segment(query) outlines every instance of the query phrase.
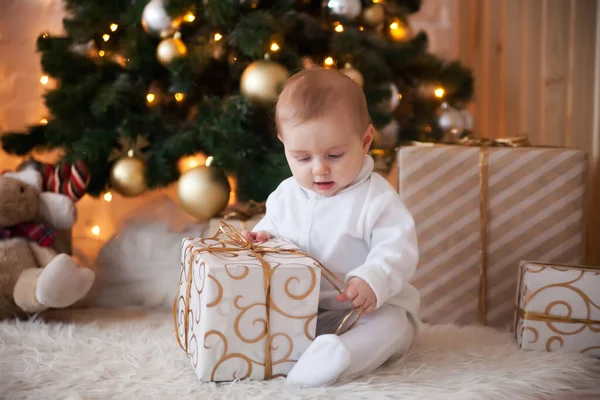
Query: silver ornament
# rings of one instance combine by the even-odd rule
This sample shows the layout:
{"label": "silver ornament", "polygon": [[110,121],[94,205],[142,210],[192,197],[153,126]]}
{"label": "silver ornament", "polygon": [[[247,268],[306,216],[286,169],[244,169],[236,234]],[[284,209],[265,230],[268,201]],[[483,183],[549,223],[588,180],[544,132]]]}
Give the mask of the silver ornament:
{"label": "silver ornament", "polygon": [[149,34],[156,37],[165,38],[173,35],[179,27],[181,23],[181,18],[173,18],[167,14],[166,9],[165,11],[163,0],[151,0],[144,8],[142,16],[142,24],[145,31]]}
{"label": "silver ornament", "polygon": [[441,107],[441,111],[438,118],[438,124],[443,131],[446,132],[458,133],[463,131],[465,128],[465,121],[461,112],[450,106],[446,103],[443,103]]}
{"label": "silver ornament", "polygon": [[340,17],[344,17],[348,19],[354,19],[361,15],[362,9],[362,5],[360,0],[324,0],[324,6],[334,15]]}
{"label": "silver ornament", "polygon": [[399,135],[400,125],[396,119],[392,119],[391,122],[380,130],[381,135],[380,139],[380,143],[381,147],[386,148],[393,148],[397,143]]}
{"label": "silver ornament", "polygon": [[394,83],[390,83],[390,89],[391,93],[390,98],[388,103],[388,108],[390,112],[394,111],[398,105],[402,96],[401,95],[397,87]]}
{"label": "silver ornament", "polygon": [[465,110],[460,111],[463,118],[464,124],[464,129],[467,130],[472,130],[473,128],[473,119],[469,111],[465,109]]}

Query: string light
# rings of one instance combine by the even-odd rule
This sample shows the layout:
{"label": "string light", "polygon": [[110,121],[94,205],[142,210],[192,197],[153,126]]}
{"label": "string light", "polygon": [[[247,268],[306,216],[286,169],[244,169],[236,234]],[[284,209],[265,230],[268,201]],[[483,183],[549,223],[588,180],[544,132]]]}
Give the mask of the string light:
{"label": "string light", "polygon": [[275,42],[272,42],[270,48],[271,51],[275,52],[279,50],[280,50],[280,46]]}
{"label": "string light", "polygon": [[328,67],[333,66],[335,63],[334,59],[331,57],[327,57],[324,61],[324,65]]}
{"label": "string light", "polygon": [[100,234],[100,227],[97,225],[95,225],[91,230],[92,234],[96,236],[99,236]]}
{"label": "string light", "polygon": [[179,92],[177,93],[175,93],[174,96],[176,100],[176,101],[181,102],[184,98],[184,94]]}
{"label": "string light", "polygon": [[48,120],[45,118],[44,118],[40,120],[40,124],[45,125],[49,124],[48,123]]}
{"label": "string light", "polygon": [[193,22],[195,19],[196,18],[194,14],[190,12],[184,16],[184,20],[188,22]]}
{"label": "string light", "polygon": [[128,158],[129,157],[133,157],[135,152],[134,151],[133,149],[129,149],[127,153]]}
{"label": "string light", "polygon": [[110,35],[108,34],[104,34],[102,37],[105,42],[106,42],[110,39]]}
{"label": "string light", "polygon": [[100,50],[98,53],[98,54],[100,57],[104,57],[105,53],[105,52],[104,50]]}
{"label": "string light", "polygon": [[49,80],[49,77],[47,75],[43,75],[40,79],[41,84],[44,85],[48,84]]}
{"label": "string light", "polygon": [[408,35],[408,30],[406,26],[398,21],[395,21],[390,24],[390,33],[394,40],[404,40]]}
{"label": "string light", "polygon": [[181,32],[178,31],[174,33],[173,38],[176,39],[181,39]]}
{"label": "string light", "polygon": [[182,157],[178,162],[178,169],[182,174],[191,169],[201,165],[205,165],[207,158],[203,153],[198,153],[193,155]]}
{"label": "string light", "polygon": [[214,161],[214,157],[213,156],[209,156],[206,160],[205,162],[205,166],[209,167],[212,163]]}
{"label": "string light", "polygon": [[146,97],[147,102],[150,104],[154,102],[156,97],[155,94],[151,93],[148,93]]}
{"label": "string light", "polygon": [[344,28],[342,24],[341,23],[337,23],[334,29],[336,32],[340,33],[344,31]]}
{"label": "string light", "polygon": [[223,37],[220,33],[215,33],[214,36],[214,40],[216,41],[220,41]]}
{"label": "string light", "polygon": [[103,199],[107,202],[111,202],[113,197],[111,192],[108,192],[104,194]]}
{"label": "string light", "polygon": [[364,27],[362,26],[360,26],[359,29],[360,31],[364,31]]}
{"label": "string light", "polygon": [[376,4],[381,3],[384,1],[382,0],[372,0],[372,2]]}
{"label": "string light", "polygon": [[118,29],[118,25],[116,23],[112,23],[110,26],[110,30],[113,32],[114,32]]}
{"label": "string light", "polygon": [[443,88],[439,87],[435,89],[434,92],[435,97],[440,98],[444,97],[445,91]]}
{"label": "string light", "polygon": [[42,35],[42,39],[43,38],[45,39],[49,37],[49,34],[46,32],[45,31]]}

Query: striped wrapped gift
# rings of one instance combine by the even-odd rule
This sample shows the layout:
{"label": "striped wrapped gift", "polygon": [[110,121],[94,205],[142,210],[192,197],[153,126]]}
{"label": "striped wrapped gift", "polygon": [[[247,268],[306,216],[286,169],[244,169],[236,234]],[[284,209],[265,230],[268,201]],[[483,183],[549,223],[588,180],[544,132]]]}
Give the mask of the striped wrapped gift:
{"label": "striped wrapped gift", "polygon": [[587,166],[586,153],[575,149],[528,147],[513,148],[501,147],[443,145],[425,145],[421,146],[403,146],[398,149],[398,167],[399,193],[415,220],[419,239],[420,261],[413,283],[420,291],[422,298],[421,316],[425,322],[434,323],[454,322],[461,324],[481,323],[500,327],[509,326],[513,321],[519,262],[524,259],[571,264],[582,264],[585,252],[585,229],[584,214]]}

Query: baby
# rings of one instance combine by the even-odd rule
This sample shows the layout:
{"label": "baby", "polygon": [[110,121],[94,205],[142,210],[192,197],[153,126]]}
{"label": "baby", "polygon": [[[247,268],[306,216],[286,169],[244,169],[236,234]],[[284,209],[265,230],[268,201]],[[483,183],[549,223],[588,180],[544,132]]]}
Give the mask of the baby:
{"label": "baby", "polygon": [[[334,70],[310,69],[301,72],[288,79],[276,106],[276,124],[293,177],[283,181],[268,198],[266,215],[251,232],[241,232],[247,240],[261,242],[273,237],[287,238],[295,243],[300,249],[318,260],[348,285],[341,296],[325,279],[321,286],[317,324],[317,336],[287,376],[287,382],[301,386],[325,386],[347,378],[360,376],[373,371],[389,359],[403,356],[410,349],[418,324],[419,293],[409,282],[414,273],[418,260],[417,238],[413,219],[392,187],[379,175],[373,173],[374,161],[366,154],[375,135],[362,89],[348,77]],[[364,314],[352,329],[338,336],[333,333],[349,310],[361,306]]]}

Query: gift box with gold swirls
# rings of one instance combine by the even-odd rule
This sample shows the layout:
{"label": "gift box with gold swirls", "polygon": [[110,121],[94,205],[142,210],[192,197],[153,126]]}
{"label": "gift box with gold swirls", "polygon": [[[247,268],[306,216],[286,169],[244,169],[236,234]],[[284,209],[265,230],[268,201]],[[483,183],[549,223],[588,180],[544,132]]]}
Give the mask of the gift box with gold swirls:
{"label": "gift box with gold swirls", "polygon": [[518,281],[517,308],[515,319],[515,335],[520,347],[524,349],[544,351],[560,351],[579,352],[600,358],[600,267],[576,266],[522,261],[520,265]]}
{"label": "gift box with gold swirls", "polygon": [[215,238],[191,238],[183,240],[180,284],[173,310],[177,340],[188,356],[199,379],[203,381],[229,381],[246,378],[259,380],[286,375],[302,353],[314,339],[321,277],[321,271],[316,261],[302,253],[291,242],[281,239],[276,239],[254,246],[242,242],[236,243],[228,242]]}

